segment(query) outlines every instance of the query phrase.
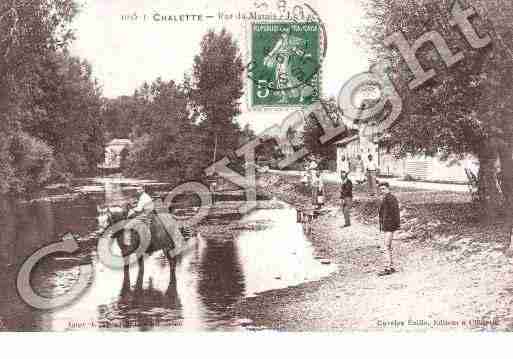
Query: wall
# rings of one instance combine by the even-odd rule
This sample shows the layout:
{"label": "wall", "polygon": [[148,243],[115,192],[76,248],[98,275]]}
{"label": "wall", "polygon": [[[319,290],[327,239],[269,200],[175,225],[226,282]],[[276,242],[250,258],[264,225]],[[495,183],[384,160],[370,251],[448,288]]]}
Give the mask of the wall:
{"label": "wall", "polygon": [[[417,156],[409,156],[403,159],[395,159],[393,155],[386,152],[380,148],[380,163],[381,174],[388,175],[404,178],[407,174],[416,179],[431,181],[468,182],[468,179],[464,170],[466,161],[441,161],[439,157]],[[472,157],[468,156],[470,160]]]}
{"label": "wall", "polygon": [[464,169],[467,162],[476,160],[471,156],[467,156],[466,160],[460,161],[441,161],[439,157],[417,156],[411,156],[401,159],[396,159],[393,154],[393,150],[389,151],[386,147],[367,142],[362,138],[343,144],[339,143],[337,149],[337,170],[340,171],[340,157],[343,155],[353,158],[360,153],[365,161],[369,153],[378,157],[378,163],[381,175],[385,175],[403,178],[407,175],[411,176],[415,179],[430,181],[468,182]]}

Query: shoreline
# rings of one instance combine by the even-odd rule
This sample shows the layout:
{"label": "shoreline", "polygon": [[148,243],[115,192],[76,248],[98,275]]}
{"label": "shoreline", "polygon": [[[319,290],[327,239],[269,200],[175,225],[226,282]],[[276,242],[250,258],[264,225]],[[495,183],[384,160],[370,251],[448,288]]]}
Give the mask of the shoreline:
{"label": "shoreline", "polygon": [[[513,273],[513,260],[503,254],[507,239],[494,224],[487,226],[477,223],[472,213],[472,205],[465,194],[430,192],[396,192],[401,204],[402,228],[397,233],[393,248],[394,260],[398,273],[385,277],[377,277],[376,273],[381,269],[382,257],[379,248],[381,237],[377,227],[376,212],[377,201],[370,198],[361,186],[355,188],[355,204],[352,215],[353,225],[347,229],[340,228],[343,223],[342,213],[320,217],[312,223],[312,232],[309,238],[318,255],[328,259],[339,268],[336,272],[318,281],[304,283],[296,286],[259,293],[254,297],[244,298],[230,309],[237,316],[251,320],[253,328],[286,331],[417,331],[436,330],[482,331],[490,329],[502,331],[513,331],[513,294],[506,278]],[[263,174],[258,179],[259,191],[295,206],[303,204],[308,198],[300,189],[299,179],[283,178],[279,175]],[[327,186],[327,206],[337,205],[337,185]],[[384,325],[381,323],[401,323],[405,326]]]}

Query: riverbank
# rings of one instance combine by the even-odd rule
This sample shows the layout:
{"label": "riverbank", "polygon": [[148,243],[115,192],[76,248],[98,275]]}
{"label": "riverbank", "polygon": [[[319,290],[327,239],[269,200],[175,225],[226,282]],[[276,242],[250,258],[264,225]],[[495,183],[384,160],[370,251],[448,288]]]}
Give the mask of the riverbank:
{"label": "riverbank", "polygon": [[[363,187],[356,186],[353,226],[343,229],[343,218],[341,213],[319,217],[313,224],[309,237],[319,257],[326,258],[338,265],[339,271],[322,280],[308,283],[296,287],[270,291],[253,298],[244,299],[233,308],[237,316],[250,318],[256,327],[290,331],[331,330],[388,330],[411,331],[440,330],[458,331],[487,330],[511,330],[513,326],[513,288],[509,282],[513,271],[513,261],[504,255],[507,239],[499,223],[487,226],[479,223],[479,214],[466,193],[423,191],[404,188],[394,190],[401,204],[402,228],[394,243],[394,258],[398,273],[385,277],[377,277],[376,273],[382,268],[382,255],[379,248],[381,236],[377,229],[377,201],[366,194]],[[297,206],[307,203],[308,198],[298,178],[267,174],[259,177],[259,191]],[[327,185],[328,206],[338,205],[338,188],[336,184]]]}

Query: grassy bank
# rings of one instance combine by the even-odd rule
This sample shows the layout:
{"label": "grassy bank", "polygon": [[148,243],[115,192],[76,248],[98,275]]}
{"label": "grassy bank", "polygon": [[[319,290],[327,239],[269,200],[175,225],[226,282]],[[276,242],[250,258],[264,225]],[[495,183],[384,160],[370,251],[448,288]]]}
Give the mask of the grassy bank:
{"label": "grassy bank", "polygon": [[[513,274],[513,262],[503,252],[507,239],[499,222],[488,226],[479,222],[478,213],[467,194],[393,189],[401,203],[402,227],[394,243],[394,260],[398,273],[384,278],[375,276],[383,263],[380,249],[381,235],[377,229],[377,201],[366,194],[363,187],[355,187],[354,224],[349,228],[342,229],[343,219],[341,213],[330,216],[320,216],[313,224],[309,238],[319,256],[329,259],[339,267],[336,273],[320,281],[305,283],[300,286],[267,292],[253,298],[245,299],[233,309],[239,316],[250,318],[256,327],[264,327],[279,330],[347,330],[452,331],[509,330],[513,329],[513,290],[509,281]],[[307,194],[297,178],[263,174],[259,179],[259,190],[297,206],[304,205],[308,200]],[[338,204],[338,189],[336,185],[328,185],[328,207]]]}
{"label": "grassy bank", "polygon": [[[401,229],[398,233],[398,237],[402,240],[413,240],[439,246],[441,237],[450,242],[471,237],[479,241],[488,242],[492,241],[503,244],[506,250],[508,239],[504,221],[500,218],[492,223],[486,223],[477,203],[472,203],[469,193],[426,191],[415,189],[392,187],[392,191],[399,200],[401,209]],[[259,192],[270,197],[276,197],[299,208],[311,203],[309,192],[297,177],[265,174],[259,177]],[[379,197],[372,197],[367,194],[366,185],[355,185],[352,217],[362,224],[377,227],[378,219]],[[326,193],[327,207],[335,207],[340,205],[339,192],[339,185],[328,183],[326,187]]]}

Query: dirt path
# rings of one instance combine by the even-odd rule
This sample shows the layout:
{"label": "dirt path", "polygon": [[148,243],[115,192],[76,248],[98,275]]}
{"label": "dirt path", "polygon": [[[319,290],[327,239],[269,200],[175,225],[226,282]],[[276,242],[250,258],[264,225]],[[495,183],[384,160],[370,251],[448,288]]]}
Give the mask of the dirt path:
{"label": "dirt path", "polygon": [[502,253],[504,245],[501,238],[468,236],[434,235],[434,241],[423,241],[402,232],[394,244],[394,259],[398,272],[388,277],[377,277],[376,273],[382,267],[382,255],[378,247],[381,237],[375,226],[356,221],[350,228],[341,228],[344,220],[339,212],[336,216],[320,217],[313,226],[311,240],[321,257],[330,259],[339,266],[338,272],[318,282],[304,284],[297,287],[264,293],[258,297],[246,299],[235,308],[239,315],[245,316],[254,321],[255,326],[281,330],[362,330],[429,331],[508,330],[513,329],[513,261]]}

